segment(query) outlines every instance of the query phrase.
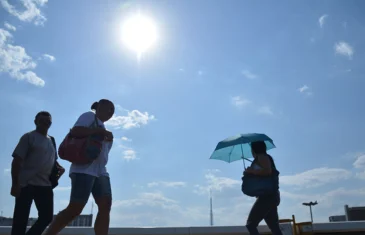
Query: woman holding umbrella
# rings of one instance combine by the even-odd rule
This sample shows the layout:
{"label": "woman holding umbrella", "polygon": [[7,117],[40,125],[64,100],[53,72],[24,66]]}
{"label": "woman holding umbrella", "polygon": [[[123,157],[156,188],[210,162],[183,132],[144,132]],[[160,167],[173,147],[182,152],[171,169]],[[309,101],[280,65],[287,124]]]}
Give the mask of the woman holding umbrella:
{"label": "woman holding umbrella", "polygon": [[[278,213],[277,208],[280,202],[279,183],[279,173],[271,156],[267,154],[267,150],[275,148],[274,141],[265,134],[255,133],[250,133],[246,134],[241,134],[227,138],[219,142],[216,147],[210,158],[211,159],[221,160],[229,163],[242,160],[245,168],[244,174],[242,178],[242,191],[245,195],[257,198],[249,214],[246,226],[251,235],[259,235],[257,227],[262,220],[265,220],[273,235],[282,235],[279,225]],[[245,164],[245,160],[252,161],[248,158],[253,158],[251,166],[246,169]]]}
{"label": "woman holding umbrella", "polygon": [[[279,182],[277,182],[277,189],[272,193],[267,194],[258,196],[250,212],[247,220],[246,227],[251,235],[259,235],[257,227],[262,220],[265,220],[266,224],[270,229],[273,235],[282,235],[282,233],[279,226],[278,209],[277,209],[280,202]],[[257,176],[270,177],[275,174],[278,174],[275,164],[272,157],[266,153],[267,149],[264,141],[251,142],[251,149],[254,159],[250,167],[245,170],[244,174],[251,174]]]}

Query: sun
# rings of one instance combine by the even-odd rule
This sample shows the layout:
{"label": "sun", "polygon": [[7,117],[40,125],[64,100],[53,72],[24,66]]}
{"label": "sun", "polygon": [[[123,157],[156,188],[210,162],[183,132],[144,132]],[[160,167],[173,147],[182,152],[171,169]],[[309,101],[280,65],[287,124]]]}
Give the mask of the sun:
{"label": "sun", "polygon": [[139,57],[154,45],[157,39],[157,32],[155,23],[152,19],[139,13],[134,15],[129,18],[122,24],[122,28],[121,35],[123,43],[130,49],[136,52]]}

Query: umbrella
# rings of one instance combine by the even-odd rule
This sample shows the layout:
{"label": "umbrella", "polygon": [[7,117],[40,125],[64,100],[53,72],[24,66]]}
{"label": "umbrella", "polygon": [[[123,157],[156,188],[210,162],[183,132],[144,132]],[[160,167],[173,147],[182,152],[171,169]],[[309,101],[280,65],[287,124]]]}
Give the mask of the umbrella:
{"label": "umbrella", "polygon": [[253,157],[251,151],[251,143],[258,141],[264,141],[268,150],[276,147],[273,142],[273,140],[264,134],[252,133],[247,134],[241,134],[231,137],[219,142],[216,147],[210,158],[211,159],[215,159],[224,161],[230,163],[234,161],[241,160],[248,160]]}

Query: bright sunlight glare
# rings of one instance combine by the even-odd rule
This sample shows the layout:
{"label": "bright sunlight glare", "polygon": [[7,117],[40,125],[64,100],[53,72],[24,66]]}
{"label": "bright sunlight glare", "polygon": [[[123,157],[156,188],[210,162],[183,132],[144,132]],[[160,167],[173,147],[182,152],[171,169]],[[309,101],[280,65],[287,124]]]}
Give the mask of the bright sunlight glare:
{"label": "bright sunlight glare", "polygon": [[123,23],[122,28],[122,40],[125,45],[129,48],[137,53],[139,57],[151,47],[156,42],[157,38],[157,32],[155,24],[153,20],[147,17],[140,14],[136,14],[129,18]]}

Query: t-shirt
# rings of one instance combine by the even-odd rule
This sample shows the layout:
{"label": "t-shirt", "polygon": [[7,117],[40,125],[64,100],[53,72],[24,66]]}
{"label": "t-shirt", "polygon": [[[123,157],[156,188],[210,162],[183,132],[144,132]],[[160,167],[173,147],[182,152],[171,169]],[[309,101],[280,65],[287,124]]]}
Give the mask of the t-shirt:
{"label": "t-shirt", "polygon": [[[100,155],[98,158],[89,164],[81,165],[71,164],[70,170],[70,174],[73,173],[82,173],[98,177],[101,176],[109,176],[107,171],[106,166],[108,162],[108,155],[113,143],[112,141],[103,141],[102,148]],[[93,123],[95,120],[95,113],[91,111],[84,113],[78,118],[78,119],[74,125],[74,127],[80,126],[85,127],[90,127]],[[98,126],[104,128],[105,128],[104,124],[98,119],[97,118]]]}
{"label": "t-shirt", "polygon": [[50,137],[42,135],[36,131],[31,131],[31,132],[24,134],[20,139],[12,155],[14,157],[19,157],[23,160],[20,171],[19,176],[19,182],[22,188],[28,185],[41,186],[51,186],[51,183],[49,179],[51,172],[53,168],[56,156],[56,151]]}

